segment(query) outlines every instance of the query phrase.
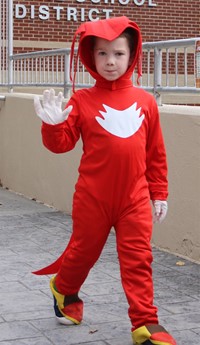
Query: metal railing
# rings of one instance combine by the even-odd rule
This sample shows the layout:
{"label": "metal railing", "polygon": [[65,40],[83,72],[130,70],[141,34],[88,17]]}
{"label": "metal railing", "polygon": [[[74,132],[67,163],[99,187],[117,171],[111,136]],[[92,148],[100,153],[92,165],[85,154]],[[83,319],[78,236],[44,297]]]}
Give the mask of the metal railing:
{"label": "metal railing", "polygon": [[9,57],[8,49],[9,51],[8,42],[9,42],[8,35],[8,24],[7,26],[8,20],[8,6],[7,1],[4,0],[0,2],[0,30],[1,34],[0,39],[0,84],[2,84],[7,83],[8,79],[8,55]]}
{"label": "metal railing", "polygon": [[[198,38],[153,42],[143,43],[143,76],[141,79],[141,87],[153,93],[157,99],[158,103],[161,102],[160,98],[162,93],[167,92],[180,92],[195,93],[200,92],[200,88],[196,87],[197,70],[199,61],[196,55],[196,45],[200,38]],[[0,86],[6,86],[11,90],[17,87],[56,87],[63,88],[65,97],[69,96],[72,86],[69,75],[70,48],[60,49],[20,54],[14,54],[9,56],[9,77],[4,83],[0,82]],[[76,88],[90,87],[94,84],[94,80],[80,63],[78,63],[78,69],[76,79]],[[135,82],[135,76],[133,73],[133,82]]]}
{"label": "metal railing", "polygon": [[[199,93],[200,91],[199,83],[200,79],[200,74],[199,70],[200,66],[200,53],[197,53],[197,43],[200,43],[200,37],[195,38],[164,41],[145,43],[143,45],[143,50],[145,50],[147,54],[147,81],[144,87],[153,91],[158,101],[161,99],[161,94],[165,92],[193,93]],[[153,86],[150,81],[151,61],[151,53],[153,53],[153,64],[154,68],[153,75]]]}

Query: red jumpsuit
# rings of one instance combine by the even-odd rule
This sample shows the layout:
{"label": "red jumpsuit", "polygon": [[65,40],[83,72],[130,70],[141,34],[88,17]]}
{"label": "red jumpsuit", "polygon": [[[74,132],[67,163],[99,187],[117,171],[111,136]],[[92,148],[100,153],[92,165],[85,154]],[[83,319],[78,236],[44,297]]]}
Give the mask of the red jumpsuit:
{"label": "red jumpsuit", "polygon": [[[150,242],[152,233],[152,216],[150,200],[166,200],[168,195],[167,188],[167,173],[166,156],[159,119],[158,109],[153,96],[141,89],[133,86],[130,77],[140,58],[140,32],[126,19],[122,19],[117,30],[109,36],[109,29],[113,27],[98,28],[98,22],[89,23],[89,30],[85,24],[79,45],[79,54],[83,62],[96,81],[95,86],[89,89],[83,89],[75,92],[68,103],[74,107],[66,122],[56,125],[48,125],[43,122],[42,131],[43,144],[51,151],[57,153],[67,152],[73,148],[81,136],[83,144],[83,153],[79,168],[79,176],[75,188],[72,217],[73,221],[73,231],[69,244],[60,259],[55,263],[37,273],[44,274],[57,272],[56,281],[56,286],[59,292],[64,295],[74,294],[79,291],[89,272],[99,257],[112,227],[115,229],[122,284],[129,304],[129,315],[134,329],[146,324],[158,324],[157,309],[153,304],[152,264],[152,254]],[[109,39],[115,38],[127,27],[133,27],[133,35],[136,39],[135,59],[126,73],[119,79],[115,81],[107,81],[97,74],[91,58],[90,35],[94,24],[95,26],[94,35]]]}

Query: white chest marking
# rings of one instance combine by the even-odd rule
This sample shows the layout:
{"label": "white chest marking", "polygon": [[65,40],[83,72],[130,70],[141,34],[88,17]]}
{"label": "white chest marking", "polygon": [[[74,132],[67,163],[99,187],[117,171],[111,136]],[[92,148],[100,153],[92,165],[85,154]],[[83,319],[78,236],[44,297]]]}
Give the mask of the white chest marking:
{"label": "white chest marking", "polygon": [[105,111],[99,111],[99,113],[104,117],[102,118],[96,115],[96,119],[99,124],[107,131],[112,134],[121,138],[126,138],[131,136],[138,131],[145,117],[143,113],[140,117],[140,114],[141,108],[137,109],[137,102],[136,102],[128,108],[124,110],[117,110],[108,106],[103,104]]}

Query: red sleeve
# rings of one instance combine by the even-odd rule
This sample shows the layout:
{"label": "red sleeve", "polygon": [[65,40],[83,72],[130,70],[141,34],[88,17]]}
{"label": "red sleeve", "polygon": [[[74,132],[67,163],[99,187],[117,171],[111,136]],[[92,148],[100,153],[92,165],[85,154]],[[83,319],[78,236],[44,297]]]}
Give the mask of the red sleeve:
{"label": "red sleeve", "polygon": [[73,108],[65,122],[55,125],[50,125],[43,122],[41,130],[43,143],[46,148],[51,151],[55,153],[63,153],[72,150],[76,144],[80,137],[80,132],[79,119],[77,106],[75,101],[71,98],[67,105],[68,106],[72,104]]}
{"label": "red sleeve", "polygon": [[152,103],[150,107],[149,123],[146,152],[147,152],[146,161],[146,165],[147,167],[146,172],[146,176],[149,186],[151,200],[166,200],[168,196],[168,190],[167,169],[167,165],[166,152],[164,143],[163,136],[160,124],[159,113],[157,105],[153,97],[152,98]]}

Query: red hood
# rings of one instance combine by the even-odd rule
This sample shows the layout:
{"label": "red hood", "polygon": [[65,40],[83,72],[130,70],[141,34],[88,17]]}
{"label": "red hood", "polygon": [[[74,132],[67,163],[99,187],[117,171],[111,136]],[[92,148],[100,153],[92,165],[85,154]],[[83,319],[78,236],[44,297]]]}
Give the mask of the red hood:
{"label": "red hood", "polygon": [[[92,52],[92,43],[91,36],[94,36],[106,39],[111,41],[115,39],[127,28],[132,28],[133,34],[133,39],[135,43],[134,59],[132,63],[125,74],[120,78],[124,79],[130,78],[136,66],[137,66],[138,80],[141,75],[142,46],[142,40],[140,30],[136,23],[129,20],[126,16],[122,16],[109,19],[101,20],[94,22],[86,22],[81,25],[80,26],[75,33],[72,43],[71,49],[70,70],[71,79],[73,83],[73,91],[74,87],[76,73],[77,69],[77,62],[79,55],[83,64],[94,79],[97,80],[102,79],[97,72],[93,61]],[[74,58],[74,48],[76,39],[79,34],[79,39],[78,52],[75,59],[74,64],[74,71],[72,76],[72,65]]]}

